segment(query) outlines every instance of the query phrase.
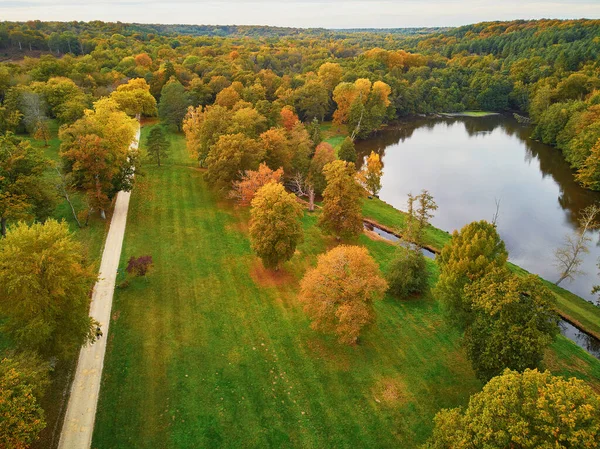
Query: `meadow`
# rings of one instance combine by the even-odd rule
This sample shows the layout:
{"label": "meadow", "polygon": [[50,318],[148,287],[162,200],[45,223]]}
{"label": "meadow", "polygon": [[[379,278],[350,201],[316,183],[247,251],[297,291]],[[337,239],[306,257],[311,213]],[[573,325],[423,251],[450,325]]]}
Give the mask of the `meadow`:
{"label": "meadow", "polygon": [[[123,268],[129,257],[152,254],[155,270],[146,277],[131,280],[116,291],[110,335],[93,444],[93,448],[288,447],[316,448],[331,447],[418,447],[431,433],[433,416],[441,408],[467,404],[469,396],[481,388],[462,349],[458,332],[445,323],[438,303],[428,294],[402,302],[389,296],[376,304],[377,323],[366,331],[356,347],[340,346],[335,338],[313,331],[296,298],[299,281],[307,269],[316,263],[316,256],[337,244],[316,226],[317,215],[306,212],[303,221],[305,236],[294,257],[277,273],[265,270],[250,249],[248,238],[248,209],[241,208],[210,190],[203,179],[203,172],[187,155],[183,135],[171,134],[171,156],[161,168],[147,162],[133,192],[121,262]],[[545,365],[555,373],[581,377],[600,390],[600,363],[561,336],[546,354]],[[362,235],[356,244],[365,245],[384,271],[397,249],[389,243]],[[431,285],[438,275],[434,262],[429,263]]]}

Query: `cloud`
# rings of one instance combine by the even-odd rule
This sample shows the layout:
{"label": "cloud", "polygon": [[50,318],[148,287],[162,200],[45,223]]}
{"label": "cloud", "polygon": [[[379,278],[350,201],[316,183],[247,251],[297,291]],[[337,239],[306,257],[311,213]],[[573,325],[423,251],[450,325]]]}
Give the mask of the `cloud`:
{"label": "cloud", "polygon": [[187,0],[128,0],[124,1],[112,0],[35,0],[31,1],[0,1],[0,16],[5,20],[97,20],[148,23],[224,24],[243,24],[338,28],[351,27],[383,27],[454,26],[482,21],[545,18],[600,18],[600,2],[596,0],[556,0],[552,1],[534,0],[507,0],[500,2],[496,0],[395,0],[294,0],[286,2],[279,0],[211,0],[207,1]]}

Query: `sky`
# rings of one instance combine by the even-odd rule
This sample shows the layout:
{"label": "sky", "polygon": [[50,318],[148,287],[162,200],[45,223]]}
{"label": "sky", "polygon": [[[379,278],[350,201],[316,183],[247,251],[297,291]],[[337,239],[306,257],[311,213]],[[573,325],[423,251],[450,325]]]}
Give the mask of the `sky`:
{"label": "sky", "polygon": [[97,0],[0,0],[0,20],[21,21],[38,19],[67,21],[74,20],[96,20],[147,23],[268,25],[296,27],[353,28],[389,28],[431,26],[456,26],[484,21],[499,20],[551,18],[567,19],[572,18],[587,18],[600,19],[600,0],[393,0],[268,0],[264,1],[244,0]]}

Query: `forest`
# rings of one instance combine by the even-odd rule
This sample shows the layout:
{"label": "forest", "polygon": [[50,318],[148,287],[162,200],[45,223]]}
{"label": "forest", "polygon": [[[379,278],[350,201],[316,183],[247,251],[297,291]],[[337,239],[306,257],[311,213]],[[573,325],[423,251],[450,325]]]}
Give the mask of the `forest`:
{"label": "forest", "polygon": [[[513,265],[494,222],[476,221],[450,235],[429,225],[438,207],[428,191],[409,195],[407,212],[398,211],[378,199],[383,166],[375,151],[360,161],[354,146],[401,118],[470,111],[505,113],[532,126],[533,138],[560,150],[582,187],[600,191],[600,20],[484,22],[461,27],[368,30],[36,21],[0,23],[0,414],[0,448],[55,447],[78,351],[103,337],[101,323],[88,316],[92,288],[118,192],[132,192],[131,212],[119,269],[93,447],[134,447],[174,447],[352,447],[469,447],[481,439],[490,448],[519,447],[598,447],[600,436],[600,364],[559,334],[559,314],[595,333],[600,329],[598,307]],[[366,219],[398,234],[405,245],[390,245],[364,229]],[[425,259],[421,246],[438,253],[435,261]],[[576,270],[569,252],[565,278]],[[535,401],[548,395],[556,399],[551,405]],[[525,392],[523,401],[515,400],[514,391]]]}

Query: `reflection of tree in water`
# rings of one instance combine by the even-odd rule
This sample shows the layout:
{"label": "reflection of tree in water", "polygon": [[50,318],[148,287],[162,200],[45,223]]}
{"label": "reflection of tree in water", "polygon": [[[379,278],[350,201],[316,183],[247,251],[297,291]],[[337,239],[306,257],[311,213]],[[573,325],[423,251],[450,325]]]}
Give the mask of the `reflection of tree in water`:
{"label": "reflection of tree in water", "polygon": [[573,228],[577,227],[580,211],[589,205],[595,203],[600,203],[600,192],[595,192],[582,188],[574,179],[573,172],[559,150],[536,141],[530,139],[531,127],[520,124],[511,117],[496,115],[485,117],[469,117],[432,119],[428,118],[416,118],[394,123],[371,138],[363,141],[356,142],[356,148],[358,156],[357,164],[359,169],[366,157],[373,151],[379,154],[383,163],[386,148],[404,141],[412,136],[415,130],[419,128],[425,128],[430,130],[441,123],[449,126],[458,122],[462,122],[469,136],[473,136],[483,133],[490,133],[500,126],[507,135],[517,137],[526,146],[525,161],[529,163],[536,159],[543,177],[551,176],[559,187],[560,193],[557,199],[560,206],[565,212]]}

